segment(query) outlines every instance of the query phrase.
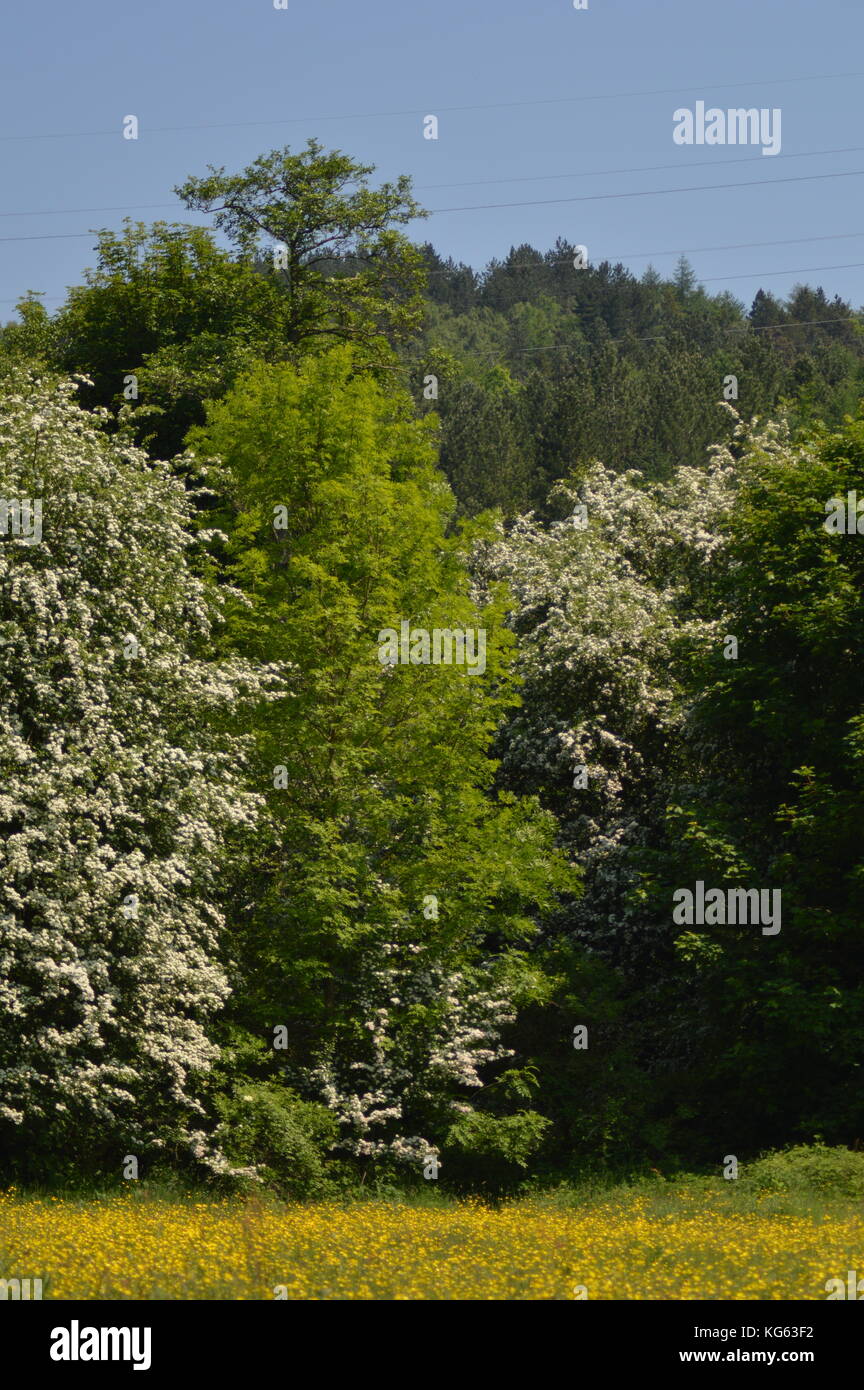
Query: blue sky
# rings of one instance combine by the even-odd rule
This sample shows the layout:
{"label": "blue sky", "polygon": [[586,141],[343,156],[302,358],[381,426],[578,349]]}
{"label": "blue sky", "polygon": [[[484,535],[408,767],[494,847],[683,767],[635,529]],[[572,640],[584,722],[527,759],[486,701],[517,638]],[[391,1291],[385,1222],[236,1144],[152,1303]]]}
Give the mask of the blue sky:
{"label": "blue sky", "polygon": [[[0,280],[0,318],[11,317],[15,299],[27,289],[42,290],[51,309],[93,260],[91,228],[120,226],[125,211],[142,220],[208,221],[176,205],[171,186],[215,163],[234,171],[275,146],[301,147],[310,135],[377,167],[380,178],[410,173],[420,202],[437,212],[410,234],[477,266],[525,241],[545,250],[560,235],[588,246],[591,261],[620,259],[638,274],[650,261],[665,272],[685,250],[709,290],[729,289],[748,304],[760,285],[782,296],[798,281],[817,283],[861,306],[864,301],[864,219],[864,76],[839,76],[864,71],[864,4],[858,0],[595,0],[580,12],[567,0],[290,0],[284,12],[267,0],[82,0],[75,4],[8,5],[0,23],[4,78],[0,91],[1,237]],[[674,110],[702,101],[718,107],[781,108],[782,152],[762,158],[759,147],[677,146],[672,140]],[[644,192],[731,182],[744,187],[587,200],[590,195]],[[120,123],[128,113],[140,117],[140,139],[123,140]],[[439,115],[439,140],[423,139],[425,114]]]}

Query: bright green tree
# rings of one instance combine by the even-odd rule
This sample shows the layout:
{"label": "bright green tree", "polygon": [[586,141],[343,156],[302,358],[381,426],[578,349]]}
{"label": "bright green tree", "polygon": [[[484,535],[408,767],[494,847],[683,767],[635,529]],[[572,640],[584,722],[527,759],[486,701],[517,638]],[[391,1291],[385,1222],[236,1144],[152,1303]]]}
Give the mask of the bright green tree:
{"label": "bright green tree", "polygon": [[[289,665],[290,700],[264,708],[260,720],[259,788],[268,795],[274,831],[250,877],[248,909],[237,920],[238,1020],[272,1046],[272,1066],[311,1097],[323,1096],[340,1120],[343,1146],[356,1155],[419,1161],[429,1147],[469,1148],[476,1130],[461,1124],[479,1094],[484,1152],[500,1138],[500,1155],[522,1163],[527,1139],[540,1140],[538,1116],[495,1115],[508,1087],[482,1089],[510,1051],[502,1039],[521,1001],[543,996],[545,981],[526,953],[536,935],[538,915],[569,875],[550,850],[552,824],[531,801],[495,795],[488,744],[502,713],[513,701],[504,592],[497,588],[481,610],[473,600],[459,540],[445,538],[454,498],[434,465],[433,421],[415,419],[412,399],[359,370],[353,350],[340,347],[301,366],[258,367],[224,402],[211,406],[207,427],[194,432],[193,448],[224,460],[218,486],[230,500],[226,557],[232,577],[248,601],[233,612],[233,638],[244,655]],[[473,634],[475,665],[388,662],[387,629],[400,633],[403,620],[414,630],[457,629]]]}

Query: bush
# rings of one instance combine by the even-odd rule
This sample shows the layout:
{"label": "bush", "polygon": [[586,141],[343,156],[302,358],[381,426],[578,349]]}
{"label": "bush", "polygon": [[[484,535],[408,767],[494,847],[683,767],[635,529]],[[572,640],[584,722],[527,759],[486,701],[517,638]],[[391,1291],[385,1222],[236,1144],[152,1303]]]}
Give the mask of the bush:
{"label": "bush", "polygon": [[762,1192],[803,1194],[816,1192],[821,1196],[864,1198],[864,1154],[840,1147],[833,1148],[822,1144],[811,1145],[800,1145],[784,1151],[771,1152],[748,1167],[742,1175],[747,1185]]}
{"label": "bush", "polygon": [[488,1194],[512,1191],[527,1170],[531,1156],[539,1149],[551,1121],[534,1111],[524,1110],[512,1115],[499,1116],[486,1112],[471,1112],[459,1118],[449,1129],[444,1150],[445,1175],[456,1189]]}
{"label": "bush", "polygon": [[219,1097],[217,1104],[222,1121],[214,1135],[220,1149],[233,1164],[254,1170],[257,1179],[284,1197],[296,1199],[323,1196],[328,1186],[325,1164],[326,1152],[338,1135],[337,1121],[328,1109],[319,1103],[302,1101],[293,1091],[268,1083],[241,1081],[230,1096]]}

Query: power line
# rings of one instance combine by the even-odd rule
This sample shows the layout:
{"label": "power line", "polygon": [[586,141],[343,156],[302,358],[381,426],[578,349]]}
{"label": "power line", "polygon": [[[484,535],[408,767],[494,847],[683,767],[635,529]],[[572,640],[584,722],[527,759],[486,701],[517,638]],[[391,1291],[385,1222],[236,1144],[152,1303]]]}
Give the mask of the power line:
{"label": "power line", "polygon": [[[668,334],[654,334],[647,336],[632,338],[628,335],[616,338],[610,338],[601,343],[558,344],[518,349],[493,349],[477,355],[481,358],[491,359],[497,357],[523,355],[527,353],[568,351],[575,353],[598,351],[607,345],[628,342],[666,342]],[[847,318],[841,317],[820,320],[798,321],[776,324],[755,326],[748,322],[730,325],[714,325],[714,331],[722,333],[739,332],[744,334],[783,331],[806,327],[823,325],[856,324],[863,326],[860,317],[854,315]]]}
{"label": "power line", "polygon": [[772,241],[730,244],[722,246],[701,247],[693,248],[681,248],[677,250],[630,253],[622,253],[629,258],[640,258],[644,256],[653,256],[697,253],[738,249],[748,249],[757,247],[799,244],[837,239],[851,239],[864,236],[864,231],[855,233],[831,234]]}
{"label": "power line", "polygon": [[[864,175],[864,169],[820,174],[782,177],[778,179],[757,179],[740,182],[708,185],[695,185],[679,188],[610,193],[541,200],[527,200],[508,203],[463,206],[430,210],[430,215],[480,210],[489,210],[590,201],[598,201],[689,193],[699,191],[712,191],[759,186],[769,186],[796,182],[815,181]],[[87,232],[59,234],[31,234],[0,238],[0,243],[52,239],[79,239],[99,234],[92,230]],[[201,226],[205,224],[186,224]]]}
{"label": "power line", "polygon": [[21,217],[59,215],[70,215],[137,210],[153,210],[169,208],[182,208],[184,204],[177,202],[172,203],[145,205],[119,205],[102,207],[34,210],[18,212],[0,212],[0,217]]}
{"label": "power line", "polygon": [[[92,238],[97,237],[106,229],[92,229],[86,232],[57,234],[34,234],[5,237],[0,237],[0,243],[6,243],[43,240]],[[205,230],[211,230],[204,224],[194,224],[190,223],[185,225],[199,228]]]}
{"label": "power line", "polygon": [[[772,241],[731,244],[723,246],[688,248],[676,248],[666,251],[635,252],[621,253],[616,257],[609,255],[602,258],[603,262],[618,264],[625,258],[636,259],[669,255],[694,254],[698,252],[717,251],[798,244],[818,241],[864,237],[863,232]],[[518,270],[541,271],[557,266],[572,265],[572,257],[549,261],[516,263],[510,264],[500,263],[494,269],[505,271]],[[700,277],[700,282],[712,280],[724,280],[728,278],[754,278],[754,276],[729,276]],[[23,293],[19,296],[0,299],[0,303],[17,304],[27,296]],[[450,269],[427,271],[429,277],[454,274]],[[54,302],[63,300],[64,296],[48,296],[41,292],[34,291],[40,298]],[[799,271],[765,272],[771,274],[803,273]]]}
{"label": "power line", "polygon": [[[616,265],[626,259],[639,259],[653,257],[723,251],[772,246],[792,245],[839,239],[853,239],[864,236],[863,231],[854,233],[819,235],[811,237],[719,245],[704,247],[678,247],[668,250],[639,251],[605,255],[595,265],[605,262]],[[542,271],[557,266],[572,266],[572,256],[559,259],[517,263],[498,262],[493,269],[507,272],[514,270]],[[432,269],[427,271],[427,276],[450,276],[458,273],[461,268],[473,269],[469,267],[458,266],[454,268]]]}
{"label": "power line", "polygon": [[733,183],[706,185],[695,185],[682,188],[660,189],[618,193],[610,193],[541,200],[527,200],[514,202],[480,205],[468,205],[448,208],[430,209],[430,215],[467,211],[504,209],[520,207],[655,196],[703,191],[723,190],[737,188],[858,176],[864,173],[864,169],[834,173],[783,177],[779,179],[759,179]]}
{"label": "power line", "polygon": [[[734,89],[794,84],[801,82],[831,81],[864,76],[864,71],[809,75],[777,79],[754,79],[742,82],[706,82],[693,86],[623,92],[613,92],[518,101],[455,105],[437,108],[438,113],[450,114],[458,112],[536,107],[557,104],[575,104],[601,100],[616,100],[665,95],[678,95],[715,89]],[[145,134],[178,133],[202,130],[253,128],[264,126],[330,121],[390,118],[421,115],[423,108],[416,107],[410,109],[380,112],[344,113],[277,118],[247,122],[226,122],[144,128]],[[31,140],[89,138],[99,136],[117,136],[119,129],[115,127],[109,130],[20,134],[0,136],[0,141],[6,142]]]}
{"label": "power line", "polygon": [[[850,268],[859,268],[864,266],[864,262],[838,264],[837,265],[817,266],[770,271],[742,273],[709,277],[698,277],[698,284],[737,279],[761,279],[775,276],[804,274]],[[843,318],[836,318],[828,320],[812,321],[814,323],[830,323],[857,321]],[[25,298],[23,294],[17,298],[1,299],[0,303],[18,303]],[[793,244],[784,242],[772,242],[768,243],[753,243],[741,245],[772,245]],[[770,328],[793,327],[798,324],[788,325],[769,325]],[[533,264],[524,268],[537,269],[546,267]],[[674,252],[638,253],[641,254],[678,254]],[[819,240],[832,238],[804,238],[794,240]],[[569,260],[546,264],[571,264]],[[701,248],[704,249],[738,249],[733,247],[725,248]],[[864,233],[840,235],[864,236]],[[57,296],[49,296],[53,300],[63,297]],[[763,331],[753,327],[750,331]],[[609,341],[624,341],[621,339]]]}
{"label": "power line", "polygon": [[65,296],[46,296],[44,292],[32,291],[28,291],[16,297],[10,298],[0,299],[0,303],[10,303],[17,304],[26,298],[27,293],[39,296],[39,300],[46,300],[55,301],[62,300]]}
{"label": "power line", "polygon": [[[472,180],[459,182],[423,185],[416,185],[416,191],[437,188],[482,186],[505,183],[554,180],[572,178],[598,177],[607,175],[630,174],[675,169],[685,172],[691,168],[709,166],[716,167],[755,161],[764,167],[764,156],[758,155],[721,160],[714,159],[690,161],[684,167],[679,160],[674,163],[633,168],[575,172],[564,174],[520,176],[488,180]],[[799,159],[862,151],[864,146],[781,154],[771,157],[777,159]]]}
{"label": "power line", "polygon": [[[863,232],[824,235],[781,240],[731,244],[723,246],[688,248],[677,248],[665,251],[622,253],[616,258],[603,256],[603,261],[612,264],[619,264],[624,258],[639,259],[650,256],[675,255],[690,253],[800,244],[837,239],[852,239],[864,236]],[[820,266],[783,270],[729,274],[710,277],[698,277],[700,284],[735,279],[759,279],[771,276],[810,273],[821,271],[861,267],[864,262],[827,266]],[[556,260],[506,265],[502,262],[494,269],[508,272],[515,269],[537,271],[561,265],[572,265],[571,257]],[[0,299],[0,303],[18,303],[26,297],[23,293],[17,297]],[[454,274],[449,269],[428,271],[429,276]],[[39,292],[33,292],[54,301],[64,296],[44,296]]]}
{"label": "power line", "polygon": [[745,274],[738,274],[708,277],[700,277],[700,281],[705,283],[738,279],[761,279],[781,275],[793,275],[850,268],[858,268],[864,266],[864,262],[837,265],[805,267],[796,269],[768,271]]}
{"label": "power line", "polygon": [[[685,172],[692,168],[710,166],[714,167],[753,162],[764,167],[762,156],[748,156],[734,159],[689,161],[683,167],[679,160],[672,164],[575,172],[564,174],[536,176],[517,176],[493,180],[475,180],[429,185],[417,185],[416,190],[453,187],[477,187],[497,184],[634,174],[674,169]],[[119,205],[85,208],[50,209],[0,212],[0,218],[65,215],[81,215],[93,213],[144,210],[182,209],[185,205],[179,202],[143,205]],[[781,154],[775,157],[782,160],[830,156],[843,153],[862,152],[864,145],[822,150]]]}

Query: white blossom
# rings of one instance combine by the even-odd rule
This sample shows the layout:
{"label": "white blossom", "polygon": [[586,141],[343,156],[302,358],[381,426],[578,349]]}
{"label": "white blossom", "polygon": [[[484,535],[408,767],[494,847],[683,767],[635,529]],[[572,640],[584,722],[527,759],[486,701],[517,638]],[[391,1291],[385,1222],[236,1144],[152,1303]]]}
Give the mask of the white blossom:
{"label": "white blossom", "polygon": [[[126,442],[103,433],[100,414],[76,407],[73,383],[40,382],[28,375],[0,402],[0,497],[42,496],[44,530],[39,545],[0,537],[0,1121],[46,1129],[64,1106],[78,1133],[144,1147],[179,1140],[206,1159],[207,1144],[188,1122],[202,1111],[198,1085],[218,1055],[207,1029],[230,991],[219,956],[223,924],[219,878],[227,836],[255,824],[261,802],[243,786],[244,739],[216,732],[211,718],[279,685],[273,668],[257,672],[238,659],[213,663],[204,654],[222,602],[194,573],[191,507],[182,479]],[[122,640],[131,633],[145,656],[126,660]]]}

